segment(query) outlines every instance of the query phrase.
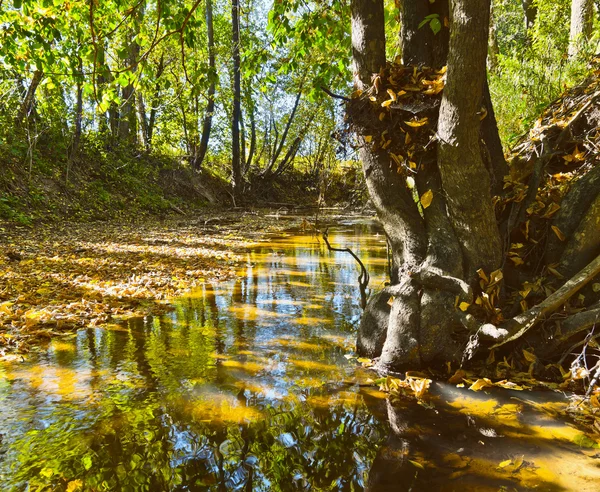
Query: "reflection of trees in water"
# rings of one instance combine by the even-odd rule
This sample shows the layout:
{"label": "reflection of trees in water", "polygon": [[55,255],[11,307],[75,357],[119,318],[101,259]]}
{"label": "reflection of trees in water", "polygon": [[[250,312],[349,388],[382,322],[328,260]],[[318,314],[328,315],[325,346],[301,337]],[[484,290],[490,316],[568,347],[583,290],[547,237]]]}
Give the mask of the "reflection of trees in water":
{"label": "reflection of trees in water", "polygon": [[59,489],[64,489],[68,480],[81,479],[86,488],[100,490],[189,490],[292,490],[309,486],[315,490],[362,488],[369,465],[375,454],[376,444],[382,437],[381,430],[363,404],[352,406],[340,404],[329,408],[312,408],[305,404],[265,408],[263,419],[243,424],[195,421],[158,400],[155,394],[142,397],[132,394],[117,401],[108,395],[80,421],[89,429],[84,432],[67,431],[74,421],[75,414],[53,415],[54,423],[46,429],[19,442],[11,485],[28,482],[32,489],[41,484]]}

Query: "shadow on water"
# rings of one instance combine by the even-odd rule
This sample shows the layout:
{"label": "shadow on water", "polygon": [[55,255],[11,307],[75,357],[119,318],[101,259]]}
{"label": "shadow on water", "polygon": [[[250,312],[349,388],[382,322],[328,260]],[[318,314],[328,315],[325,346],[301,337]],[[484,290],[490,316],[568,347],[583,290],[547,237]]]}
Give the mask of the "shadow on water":
{"label": "shadow on water", "polygon": [[[477,394],[443,384],[434,385],[431,400],[424,407],[414,402],[391,402],[365,380],[370,376],[343,357],[352,351],[355,326],[359,318],[356,264],[344,253],[328,253],[323,243],[309,233],[282,235],[247,250],[247,263],[236,282],[205,285],[176,302],[174,311],[159,318],[133,319],[123,324],[83,330],[72,337],[55,340],[30,361],[0,365],[0,489],[5,490],[319,490],[596,490],[600,480],[599,455],[591,439],[555,416],[565,401],[553,394],[505,392]],[[332,243],[350,247],[364,259],[372,275],[371,287],[379,287],[385,278],[386,257],[385,239],[371,222],[345,222],[329,234]]]}

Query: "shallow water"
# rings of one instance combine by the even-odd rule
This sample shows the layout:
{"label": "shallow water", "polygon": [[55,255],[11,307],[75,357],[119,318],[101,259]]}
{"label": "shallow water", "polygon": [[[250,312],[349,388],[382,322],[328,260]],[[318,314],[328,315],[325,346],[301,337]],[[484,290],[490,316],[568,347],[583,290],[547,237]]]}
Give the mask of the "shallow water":
{"label": "shallow water", "polygon": [[[247,250],[247,264],[236,283],[208,284],[175,302],[176,309],[163,317],[131,320],[123,324],[79,331],[74,337],[56,340],[27,362],[0,363],[0,490],[382,490],[600,490],[600,453],[596,440],[556,416],[568,403],[561,394],[496,390],[487,395],[441,383],[434,384],[426,407],[411,401],[391,403],[366,381],[371,375],[344,356],[351,353],[359,314],[356,264],[347,253],[331,253],[309,232],[276,236]],[[374,223],[349,221],[331,230],[330,239],[333,246],[350,247],[364,259],[371,273],[371,287],[378,288],[385,278],[386,256],[385,240]]]}

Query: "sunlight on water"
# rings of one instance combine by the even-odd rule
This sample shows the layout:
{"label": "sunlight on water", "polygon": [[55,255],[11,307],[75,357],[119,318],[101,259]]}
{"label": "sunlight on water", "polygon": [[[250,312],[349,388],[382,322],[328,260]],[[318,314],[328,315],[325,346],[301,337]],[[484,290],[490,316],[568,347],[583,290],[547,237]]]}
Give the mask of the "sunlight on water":
{"label": "sunlight on water", "polygon": [[[249,248],[237,281],[217,284],[207,283],[174,303],[175,309],[167,315],[92,328],[53,341],[28,361],[0,364],[0,490],[383,490],[598,490],[600,454],[596,442],[571,424],[557,419],[557,411],[566,405],[564,398],[557,394],[504,391],[477,394],[439,382],[432,387],[433,400],[427,408],[409,400],[391,403],[367,379],[373,376],[343,357],[353,351],[356,326],[360,317],[356,263],[345,253],[329,253],[322,241],[308,233],[288,233]],[[354,249],[370,269],[372,289],[383,286],[387,265],[385,240],[373,222],[357,221],[330,230],[331,244]]]}

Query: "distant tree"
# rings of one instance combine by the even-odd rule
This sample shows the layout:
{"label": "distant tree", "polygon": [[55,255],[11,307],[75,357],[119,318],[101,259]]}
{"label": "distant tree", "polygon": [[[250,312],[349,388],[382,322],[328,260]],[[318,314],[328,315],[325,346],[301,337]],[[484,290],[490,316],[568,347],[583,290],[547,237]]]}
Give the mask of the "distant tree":
{"label": "distant tree", "polygon": [[572,0],[571,7],[571,18],[569,44],[569,56],[574,56],[578,54],[582,47],[588,40],[591,34],[593,25],[593,20],[594,4],[593,0]]}

